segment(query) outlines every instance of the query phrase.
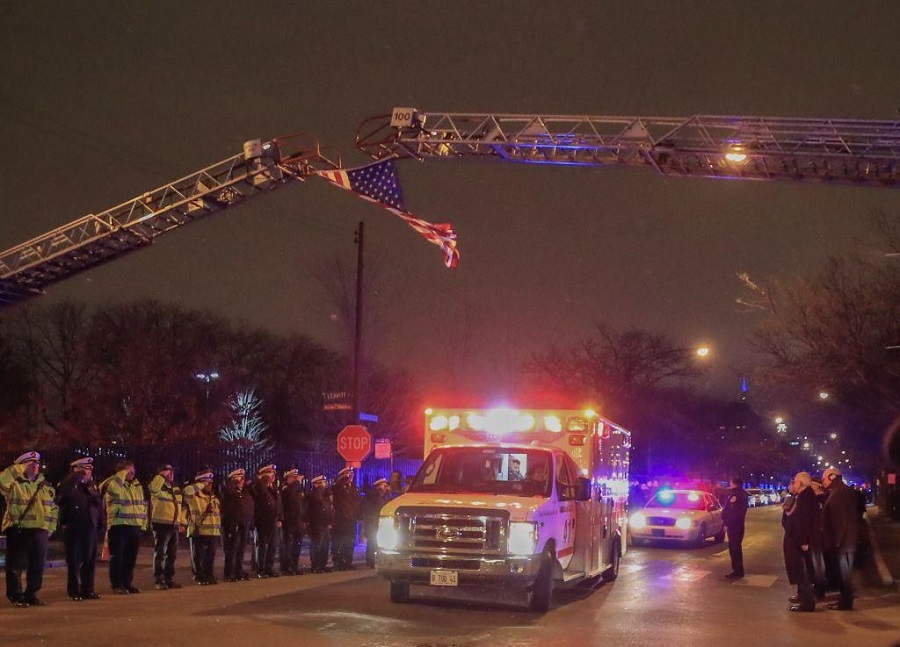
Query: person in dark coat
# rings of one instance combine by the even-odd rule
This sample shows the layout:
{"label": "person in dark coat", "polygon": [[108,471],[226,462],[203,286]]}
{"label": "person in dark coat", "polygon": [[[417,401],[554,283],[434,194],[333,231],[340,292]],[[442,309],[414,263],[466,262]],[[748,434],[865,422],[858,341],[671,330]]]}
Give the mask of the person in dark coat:
{"label": "person in dark coat", "polygon": [[821,521],[818,501],[812,488],[810,474],[806,472],[798,472],[792,484],[795,492],[795,501],[789,510],[785,511],[784,519],[785,541],[785,563],[790,581],[798,586],[797,595],[792,597],[790,611],[797,612],[815,612],[815,598],[814,593],[815,571],[812,556],[814,551],[818,549],[821,539]]}
{"label": "person in dark coat", "polygon": [[243,561],[247,539],[254,516],[254,504],[250,493],[245,486],[245,470],[239,468],[230,472],[222,494],[223,507],[222,512],[222,531],[224,550],[224,580],[231,582],[249,579],[249,574],[243,569]]}
{"label": "person in dark coat", "polygon": [[74,601],[97,599],[101,597],[95,592],[95,575],[98,541],[104,523],[102,505],[102,497],[92,478],[93,474],[93,458],[85,457],[73,461],[70,465],[72,471],[60,484],[57,494],[57,499],[60,512],[59,520],[63,535],[67,568],[67,595]]}
{"label": "person in dark coat", "polygon": [[722,513],[722,518],[728,534],[728,545],[732,571],[724,576],[729,579],[744,577],[744,572],[742,544],[745,528],[745,520],[748,507],[748,496],[742,487],[742,481],[735,477],[731,482],[732,486],[726,496]]}
{"label": "person in dark coat", "polygon": [[363,513],[363,525],[366,538],[366,562],[368,566],[374,567],[377,548],[377,535],[380,513],[385,504],[391,500],[389,483],[385,478],[377,479],[371,489],[366,495],[362,505]]}
{"label": "person in dark coat", "polygon": [[332,499],[334,507],[334,524],[332,534],[332,557],[335,570],[353,570],[353,553],[355,548],[361,501],[359,491],[353,481],[353,472],[351,468],[344,468],[339,473],[337,481],[332,489]]}
{"label": "person in dark coat", "polygon": [[785,565],[785,569],[790,585],[798,585],[797,571],[798,573],[798,564],[795,558],[795,555],[790,546],[790,539],[788,533],[788,519],[797,501],[797,491],[794,484],[795,479],[790,482],[788,489],[788,493],[782,502],[782,516],[781,523],[784,531],[783,542],[783,554]]}
{"label": "person in dark coat", "polygon": [[828,494],[823,507],[823,533],[825,552],[836,562],[840,584],[840,596],[838,602],[827,605],[829,609],[840,610],[853,610],[852,572],[858,537],[858,525],[857,498],[853,490],[843,482],[840,471],[835,468],[828,468],[823,474],[823,483]]}
{"label": "person in dark coat", "polygon": [[303,537],[304,527],[306,523],[306,498],[302,485],[304,476],[295,468],[284,473],[285,484],[281,487],[281,496],[284,520],[282,530],[282,540],[280,556],[282,574],[291,575],[297,575],[302,573],[299,563]]}
{"label": "person in dark coat", "polygon": [[276,577],[280,574],[274,570],[277,534],[283,523],[283,514],[279,489],[275,486],[276,465],[268,465],[261,468],[257,474],[257,481],[253,484],[252,493],[254,504],[254,519],[257,535],[256,557],[257,571],[257,578]]}
{"label": "person in dark coat", "polygon": [[312,479],[313,490],[307,498],[307,518],[310,536],[310,556],[312,573],[324,573],[327,565],[330,539],[330,533],[334,518],[334,511],[329,492],[326,488],[326,479],[322,474]]}

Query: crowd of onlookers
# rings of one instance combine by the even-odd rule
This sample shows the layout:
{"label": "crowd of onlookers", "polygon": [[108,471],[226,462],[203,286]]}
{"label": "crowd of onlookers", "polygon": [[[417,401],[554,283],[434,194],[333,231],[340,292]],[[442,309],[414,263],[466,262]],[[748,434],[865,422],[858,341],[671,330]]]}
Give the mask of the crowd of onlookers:
{"label": "crowd of onlookers", "polygon": [[[39,596],[50,537],[56,532],[63,540],[67,569],[67,595],[74,601],[99,599],[94,575],[98,559],[108,559],[110,587],[115,595],[140,594],[133,581],[136,561],[146,531],[152,534],[154,584],[159,591],[182,587],[175,576],[180,537],[188,537],[191,573],[196,584],[207,586],[220,582],[214,569],[218,545],[224,549],[223,579],[229,582],[301,574],[300,555],[304,539],[309,546],[310,573],[352,569],[360,522],[366,537],[366,563],[374,565],[378,515],[384,504],[404,491],[400,472],[394,472],[390,479],[377,479],[364,495],[356,486],[353,469],[341,469],[331,485],[323,474],[308,479],[297,468],[279,472],[275,465],[262,466],[251,479],[243,468],[231,470],[218,488],[212,469],[201,469],[187,482],[178,485],[172,464],[160,465],[146,487],[137,479],[134,462],[121,459],[114,473],[104,480],[95,479],[93,459],[87,456],[71,461],[69,474],[55,487],[43,477],[40,453],[27,451],[0,473],[0,497],[4,506],[1,530],[6,536],[6,595],[19,608],[46,604]],[[245,558],[247,547],[251,547],[249,564]]]}

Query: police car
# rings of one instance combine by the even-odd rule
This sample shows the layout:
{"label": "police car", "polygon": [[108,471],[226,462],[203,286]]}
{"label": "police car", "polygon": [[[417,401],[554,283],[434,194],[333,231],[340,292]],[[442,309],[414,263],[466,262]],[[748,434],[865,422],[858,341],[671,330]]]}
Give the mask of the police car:
{"label": "police car", "polygon": [[680,542],[702,547],[711,536],[717,543],[724,540],[725,532],[722,516],[722,508],[717,499],[710,493],[698,490],[683,490],[663,489],[654,494],[643,509],[633,514],[630,519],[629,529],[633,545],[640,545],[653,540]]}

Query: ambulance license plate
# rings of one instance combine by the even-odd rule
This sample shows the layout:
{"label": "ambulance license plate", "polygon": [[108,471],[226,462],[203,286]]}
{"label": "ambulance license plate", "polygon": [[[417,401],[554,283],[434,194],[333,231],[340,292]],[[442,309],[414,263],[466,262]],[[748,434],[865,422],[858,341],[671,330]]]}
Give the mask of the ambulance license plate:
{"label": "ambulance license plate", "polygon": [[458,571],[452,570],[430,570],[430,585],[435,586],[449,586],[454,587],[458,586]]}
{"label": "ambulance license plate", "polygon": [[652,536],[657,537],[665,537],[665,530],[663,529],[657,529],[655,528],[650,530],[652,530]]}

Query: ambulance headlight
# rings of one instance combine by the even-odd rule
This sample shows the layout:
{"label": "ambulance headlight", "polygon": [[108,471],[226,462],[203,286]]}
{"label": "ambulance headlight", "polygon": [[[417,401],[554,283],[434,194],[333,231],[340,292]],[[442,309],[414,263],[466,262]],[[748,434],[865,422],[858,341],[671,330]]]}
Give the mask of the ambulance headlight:
{"label": "ambulance headlight", "polygon": [[690,529],[692,525],[692,519],[686,516],[682,516],[676,520],[675,525],[678,529],[685,530]]}
{"label": "ambulance headlight", "polygon": [[379,549],[384,550],[397,550],[400,540],[400,534],[393,517],[380,517],[376,539]]}
{"label": "ambulance headlight", "polygon": [[645,515],[641,512],[636,512],[631,516],[630,521],[631,526],[636,529],[643,529],[646,525],[646,519]]}
{"label": "ambulance headlight", "polygon": [[508,548],[509,555],[531,555],[535,554],[537,547],[538,535],[537,526],[531,522],[511,522],[509,527]]}

